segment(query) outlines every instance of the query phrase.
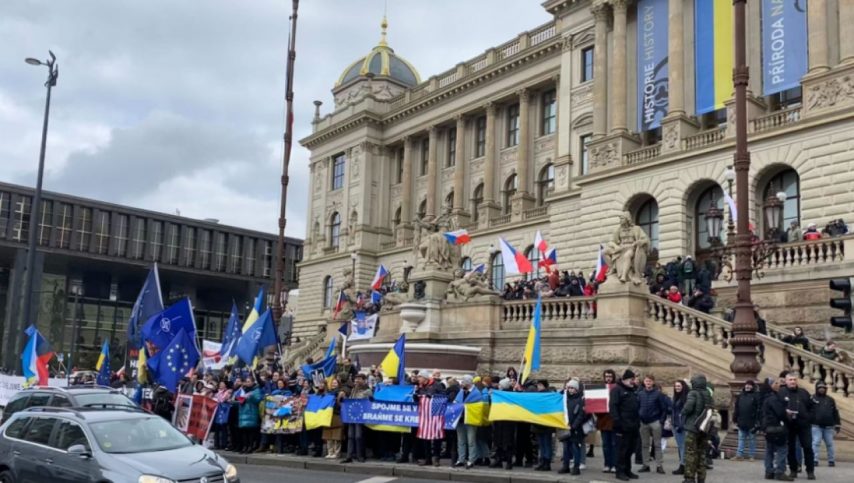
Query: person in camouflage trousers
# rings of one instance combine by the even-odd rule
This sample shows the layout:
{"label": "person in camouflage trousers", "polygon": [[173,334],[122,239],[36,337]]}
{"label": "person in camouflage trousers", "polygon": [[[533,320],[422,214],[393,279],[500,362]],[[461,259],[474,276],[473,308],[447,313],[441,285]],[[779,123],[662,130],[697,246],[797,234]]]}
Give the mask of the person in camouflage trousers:
{"label": "person in camouflage trousers", "polygon": [[708,435],[698,430],[698,421],[706,408],[714,406],[711,394],[707,389],[707,382],[704,375],[698,374],[691,379],[691,390],[688,394],[682,413],[686,433],[685,448],[685,462],[684,483],[692,482],[701,483],[705,483],[706,471],[706,453],[708,446]]}

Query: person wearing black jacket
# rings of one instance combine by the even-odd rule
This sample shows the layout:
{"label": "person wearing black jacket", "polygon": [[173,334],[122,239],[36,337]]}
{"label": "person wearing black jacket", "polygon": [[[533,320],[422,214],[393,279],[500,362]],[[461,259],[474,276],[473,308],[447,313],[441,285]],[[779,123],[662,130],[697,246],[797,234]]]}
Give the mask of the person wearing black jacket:
{"label": "person wearing black jacket", "polygon": [[785,387],[780,388],[779,397],[786,403],[786,410],[788,434],[788,463],[792,477],[797,477],[798,465],[796,454],[796,443],[799,442],[803,450],[803,457],[808,479],[815,480],[814,467],[815,458],[813,451],[811,426],[813,415],[813,400],[807,391],[798,387],[798,378],[794,373],[790,373],[785,376]]}
{"label": "person wearing black jacket", "polygon": [[628,481],[639,477],[631,471],[631,456],[640,440],[640,422],[639,413],[640,405],[635,386],[635,374],[631,369],[627,369],[623,374],[621,379],[611,391],[609,397],[609,413],[613,420],[613,431],[616,438],[617,453],[616,462],[616,479],[623,481]]}
{"label": "person wearing black jacket", "polygon": [[[571,473],[573,475],[580,475],[580,466],[582,458],[582,444],[585,436],[583,429],[584,423],[589,419],[589,415],[584,412],[584,401],[580,389],[580,383],[576,380],[569,380],[566,385],[566,406],[568,421],[569,434],[561,438],[563,449],[562,468],[557,472],[561,474]],[[573,462],[571,471],[569,465],[570,455]]]}
{"label": "person wearing black jacket", "polygon": [[760,426],[765,434],[766,442],[765,469],[765,478],[781,481],[794,481],[793,477],[785,474],[786,459],[788,452],[787,436],[788,432],[786,425],[787,418],[785,402],[779,395],[780,386],[784,383],[784,379],[780,378],[776,380],[769,379],[762,391],[763,397]]}
{"label": "person wearing black jacket", "polygon": [[841,428],[841,422],[839,413],[833,398],[827,395],[827,385],[822,380],[816,384],[816,392],[812,399],[814,410],[812,424],[812,449],[814,456],[815,465],[818,465],[818,458],[821,442],[824,441],[827,453],[828,466],[832,467],[835,466],[835,451],[833,439],[834,434],[838,434]]}
{"label": "person wearing black jacket", "polygon": [[[493,442],[495,449],[495,456],[490,465],[493,468],[497,468],[503,465],[506,470],[512,470],[513,466],[513,459],[515,451],[515,433],[516,423],[509,421],[494,421],[492,425],[493,431]],[[510,378],[502,378],[498,384],[498,389],[502,391],[511,391],[513,386]]]}
{"label": "person wearing black jacket", "polygon": [[737,397],[734,406],[733,421],[738,429],[738,444],[735,459],[740,460],[744,458],[745,442],[748,446],[748,454],[750,459],[753,460],[756,454],[756,433],[759,423],[761,404],[760,395],[756,389],[755,384],[753,380],[747,380],[745,383],[741,392]]}

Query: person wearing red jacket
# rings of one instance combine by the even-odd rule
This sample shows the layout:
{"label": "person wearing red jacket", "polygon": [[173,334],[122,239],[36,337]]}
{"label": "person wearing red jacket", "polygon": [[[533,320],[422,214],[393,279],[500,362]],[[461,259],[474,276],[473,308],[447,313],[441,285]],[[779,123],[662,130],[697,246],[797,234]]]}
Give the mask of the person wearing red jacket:
{"label": "person wearing red jacket", "polygon": [[673,285],[670,288],[667,294],[667,299],[674,303],[681,303],[682,299],[682,295],[679,291],[677,286]]}

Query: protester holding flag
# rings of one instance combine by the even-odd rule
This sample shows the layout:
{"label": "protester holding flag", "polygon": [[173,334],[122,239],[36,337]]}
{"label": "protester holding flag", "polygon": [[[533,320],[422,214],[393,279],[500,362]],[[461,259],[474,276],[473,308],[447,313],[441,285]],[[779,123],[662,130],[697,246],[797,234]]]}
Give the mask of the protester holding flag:
{"label": "protester holding flag", "polygon": [[[530,431],[535,434],[537,440],[539,453],[538,458],[538,464],[535,468],[535,471],[551,471],[551,461],[553,457],[553,447],[552,442],[554,434],[554,428],[548,426],[533,424]],[[537,392],[550,392],[548,381],[540,379],[537,383]]]}
{"label": "protester holding flag", "polygon": [[218,388],[214,398],[218,404],[213,426],[212,429],[214,433],[214,449],[225,450],[228,446],[228,421],[231,408],[231,402],[232,392],[225,380],[218,381]]}
{"label": "protester holding flag", "polygon": [[[501,420],[493,422],[493,443],[495,450],[495,457],[490,465],[493,469],[503,466],[507,470],[512,470],[515,450],[515,435],[516,423],[511,421]],[[498,386],[498,390],[508,392],[512,390],[512,381],[508,378],[504,378],[499,381]]]}
{"label": "protester holding flag", "polygon": [[419,406],[419,424],[416,439],[420,447],[420,452],[425,458],[418,462],[419,466],[431,465],[440,466],[441,444],[444,437],[444,409],[438,410],[443,401],[446,406],[447,400],[444,387],[434,377],[421,372],[418,376],[418,387],[415,393],[415,399]]}
{"label": "protester holding flag", "polygon": [[[363,424],[349,424],[347,428],[348,441],[347,456],[343,463],[351,463],[355,457],[360,462],[364,462],[366,457],[365,452],[365,428]],[[373,392],[367,384],[367,379],[365,375],[360,373],[356,375],[355,382],[355,386],[349,394],[349,398],[354,399],[367,399],[373,397]]]}
{"label": "protester holding flag", "polygon": [[604,463],[604,472],[612,474],[615,470],[615,455],[616,449],[613,428],[613,419],[608,411],[608,395],[610,391],[614,386],[617,377],[615,371],[611,369],[606,369],[603,373],[603,382],[605,387],[603,391],[605,395],[602,412],[597,411],[594,413],[596,420],[596,428],[600,433]]}
{"label": "protester holding flag", "polygon": [[250,377],[243,380],[243,392],[239,394],[235,393],[235,400],[238,405],[238,424],[241,435],[241,441],[242,447],[237,449],[240,453],[247,454],[253,452],[260,445],[260,421],[259,404],[263,398],[261,392],[255,383],[254,378]]}
{"label": "protester holding flag", "polygon": [[635,450],[640,439],[640,419],[639,415],[640,405],[635,384],[635,374],[630,368],[623,373],[621,379],[611,391],[609,395],[609,412],[614,422],[614,433],[616,438],[617,452],[617,457],[615,461],[616,473],[616,479],[623,481],[627,481],[638,476],[631,471],[631,455]]}
{"label": "protester holding flag", "polygon": [[24,377],[26,386],[39,385],[47,385],[49,376],[48,363],[53,357],[54,353],[46,339],[43,337],[34,325],[30,325],[25,332],[29,339],[24,349],[21,357]]}

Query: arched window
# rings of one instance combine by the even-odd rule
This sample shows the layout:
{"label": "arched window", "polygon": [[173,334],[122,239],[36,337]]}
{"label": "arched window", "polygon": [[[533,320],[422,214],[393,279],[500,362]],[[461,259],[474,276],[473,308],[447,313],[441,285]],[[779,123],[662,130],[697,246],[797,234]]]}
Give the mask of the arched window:
{"label": "arched window", "polygon": [[394,215],[392,222],[393,228],[395,228],[400,225],[401,221],[401,207],[398,207],[395,212]]}
{"label": "arched window", "polygon": [[635,222],[646,234],[650,240],[650,247],[654,249],[659,249],[659,214],[657,202],[654,198],[649,197],[639,208],[636,212],[635,217]]}
{"label": "arched window", "polygon": [[423,220],[426,215],[427,205],[427,201],[425,198],[419,205],[418,211],[417,211],[416,215],[419,220]]}
{"label": "arched window", "polygon": [[550,191],[554,189],[554,180],[555,174],[553,165],[549,162],[540,172],[538,180],[538,185],[537,202],[538,206],[544,205],[546,197]]}
{"label": "arched window", "polygon": [[453,208],[454,204],[454,200],[455,194],[453,190],[448,193],[448,194],[445,198],[445,208],[449,213]]}
{"label": "arched window", "polygon": [[494,289],[500,291],[504,289],[505,276],[503,260],[501,253],[497,251],[497,253],[492,254],[491,265],[491,273],[490,275],[492,283]]}
{"label": "arched window", "polygon": [[538,266],[539,258],[539,253],[532,244],[525,251],[525,255],[528,260],[531,264],[534,269],[533,271],[525,275],[526,280],[534,280],[539,278],[541,274]]}
{"label": "arched window", "polygon": [[324,280],[323,303],[323,309],[331,309],[333,302],[333,280],[331,276],[326,276]]}
{"label": "arched window", "polygon": [[503,205],[504,213],[507,214],[511,212],[512,204],[512,200],[516,193],[518,188],[518,179],[516,174],[512,174],[512,175],[508,177],[504,184],[504,203]]}
{"label": "arched window", "polygon": [[340,216],[338,212],[334,212],[330,220],[330,246],[335,248],[339,247],[340,237],[340,229],[341,221]]}
{"label": "arched window", "polygon": [[[800,226],[800,201],[799,178],[798,173],[793,169],[786,169],[772,177],[764,187],[762,200],[763,216],[759,219],[765,220],[764,211],[770,197],[775,197],[777,193],[782,192],[787,195],[782,207],[782,224],[779,228],[784,232],[789,228],[792,222],[797,222]],[[767,233],[770,227],[766,226],[762,233]]]}
{"label": "arched window", "polygon": [[[708,224],[705,216],[709,209],[713,206],[723,211],[724,203],[722,189],[717,185],[713,185],[705,190],[700,196],[697,202],[695,209],[696,245],[698,251],[707,250],[713,246],[709,239]],[[726,230],[722,228],[720,237],[722,242],[726,243]],[[699,252],[696,258],[700,258]]]}
{"label": "arched window", "polygon": [[478,220],[478,209],[479,205],[483,203],[483,193],[484,187],[483,183],[477,185],[473,192],[472,203],[472,211],[471,209],[472,217],[472,221],[477,222]]}
{"label": "arched window", "polygon": [[473,266],[472,261],[470,257],[463,257],[461,260],[460,265],[461,269],[462,269],[466,272],[468,272],[472,270]]}

